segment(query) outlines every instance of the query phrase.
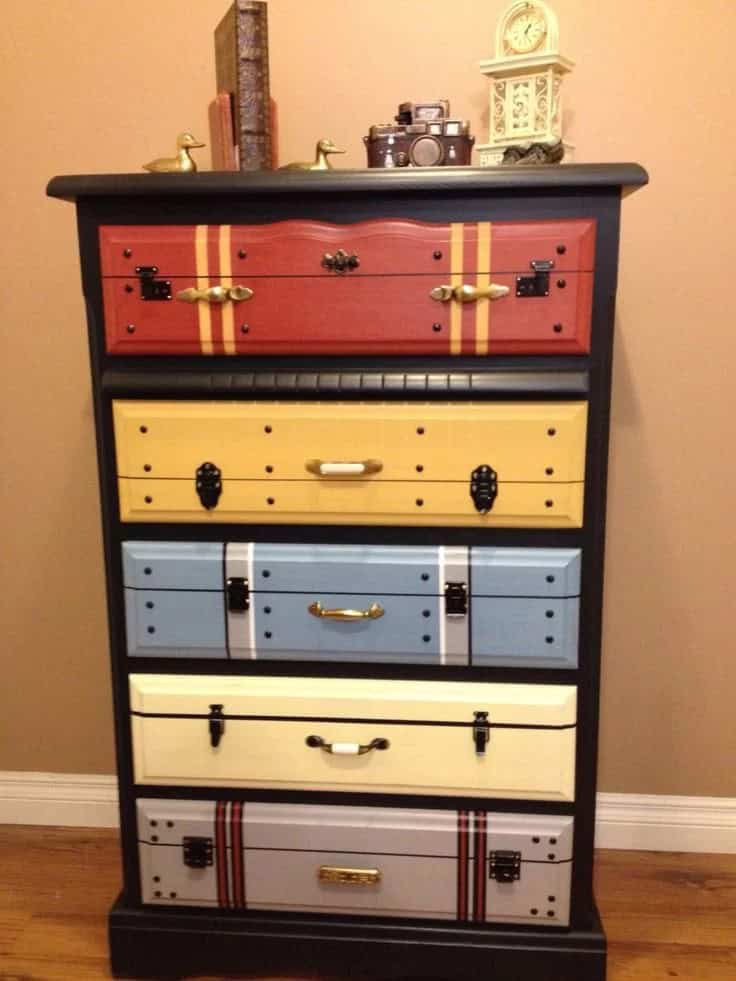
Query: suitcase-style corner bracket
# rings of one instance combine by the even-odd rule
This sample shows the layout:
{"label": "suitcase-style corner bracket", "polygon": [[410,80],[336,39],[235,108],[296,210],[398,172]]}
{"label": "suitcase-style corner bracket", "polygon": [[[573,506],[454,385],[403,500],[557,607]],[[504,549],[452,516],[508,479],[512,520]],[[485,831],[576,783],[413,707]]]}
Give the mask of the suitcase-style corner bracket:
{"label": "suitcase-style corner bracket", "polygon": [[474,711],[473,736],[476,754],[480,756],[484,756],[486,752],[486,747],[490,740],[490,725],[487,711]]}
{"label": "suitcase-style corner bracket", "polygon": [[183,837],[182,841],[183,859],[184,865],[190,868],[199,869],[213,865],[213,839],[209,837],[193,837]]}
{"label": "suitcase-style corner bracket", "polygon": [[554,260],[533,260],[529,263],[534,271],[534,276],[517,276],[516,281],[516,296],[522,298],[545,297],[549,295],[549,271],[554,268]]}
{"label": "suitcase-style corner bracket", "polygon": [[171,289],[171,282],[167,280],[161,280],[154,278],[159,271],[157,266],[136,266],[135,271],[139,278],[141,291],[141,298],[146,301],[164,301],[171,300],[172,296]]}
{"label": "suitcase-style corner bracket", "polygon": [[468,606],[467,597],[467,585],[463,582],[446,582],[444,587],[445,609],[445,615],[453,617],[461,617],[466,615]]}
{"label": "suitcase-style corner bracket", "polygon": [[228,612],[235,613],[243,613],[248,611],[250,606],[249,595],[249,584],[248,579],[241,577],[229,577],[226,582],[227,606]]}
{"label": "suitcase-style corner bracket", "polygon": [[225,720],[223,714],[224,705],[220,704],[211,704],[208,718],[209,722],[210,745],[214,748],[218,747],[225,730]]}
{"label": "suitcase-style corner bracket", "polygon": [[214,464],[206,461],[197,470],[195,476],[196,491],[202,505],[206,509],[213,509],[217,506],[222,490],[221,470]]}
{"label": "suitcase-style corner bracket", "polygon": [[504,850],[498,850],[489,852],[489,878],[502,883],[508,883],[520,880],[521,876],[521,852]]}
{"label": "suitcase-style corner bracket", "polygon": [[498,475],[488,464],[482,464],[472,472],[470,482],[470,495],[478,512],[485,515],[491,510],[498,493]]}

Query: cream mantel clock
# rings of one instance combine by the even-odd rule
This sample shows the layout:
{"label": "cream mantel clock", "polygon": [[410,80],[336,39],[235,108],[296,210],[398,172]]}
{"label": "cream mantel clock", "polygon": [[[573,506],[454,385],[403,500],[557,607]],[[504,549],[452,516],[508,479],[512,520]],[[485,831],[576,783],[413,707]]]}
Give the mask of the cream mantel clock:
{"label": "cream mantel clock", "polygon": [[[490,118],[488,143],[478,146],[481,167],[499,165],[507,148],[537,144],[554,145],[562,139],[560,91],[563,77],[575,64],[558,52],[558,21],[554,12],[540,0],[515,0],[500,18],[497,28],[495,57],[480,62],[480,70],[490,81]],[[570,160],[574,147],[564,141],[565,158]]]}

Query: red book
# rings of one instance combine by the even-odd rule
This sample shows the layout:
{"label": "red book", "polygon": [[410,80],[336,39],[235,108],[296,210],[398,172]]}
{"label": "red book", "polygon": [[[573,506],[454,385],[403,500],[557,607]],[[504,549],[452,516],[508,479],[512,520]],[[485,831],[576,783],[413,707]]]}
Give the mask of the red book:
{"label": "red book", "polygon": [[218,171],[234,171],[238,169],[235,150],[235,141],[232,116],[232,100],[229,93],[219,93],[209,106],[209,123],[212,158],[212,169]]}

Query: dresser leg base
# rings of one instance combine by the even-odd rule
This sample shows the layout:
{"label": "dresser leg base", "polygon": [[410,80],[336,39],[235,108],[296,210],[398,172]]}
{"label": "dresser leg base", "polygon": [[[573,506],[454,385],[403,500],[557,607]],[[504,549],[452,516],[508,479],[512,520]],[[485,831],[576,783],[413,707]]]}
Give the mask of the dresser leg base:
{"label": "dresser leg base", "polygon": [[296,916],[291,914],[242,914],[203,910],[175,910],[128,907],[119,899],[110,913],[109,930],[112,973],[116,977],[156,979],[184,978],[203,974],[247,978],[289,977],[339,981],[487,981],[492,977],[508,981],[606,981],[606,941],[597,912],[591,930],[564,931],[495,927],[476,928],[441,922],[396,921],[391,923],[354,918]]}

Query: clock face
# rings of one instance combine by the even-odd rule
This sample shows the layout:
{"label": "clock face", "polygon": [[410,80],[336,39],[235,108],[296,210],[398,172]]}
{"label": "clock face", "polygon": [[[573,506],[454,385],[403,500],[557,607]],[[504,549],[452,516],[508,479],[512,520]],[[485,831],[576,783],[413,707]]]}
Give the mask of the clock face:
{"label": "clock face", "polygon": [[516,14],[512,18],[507,25],[504,35],[504,43],[508,52],[513,53],[525,54],[534,51],[543,41],[547,32],[546,18],[540,9],[529,3]]}

